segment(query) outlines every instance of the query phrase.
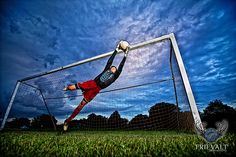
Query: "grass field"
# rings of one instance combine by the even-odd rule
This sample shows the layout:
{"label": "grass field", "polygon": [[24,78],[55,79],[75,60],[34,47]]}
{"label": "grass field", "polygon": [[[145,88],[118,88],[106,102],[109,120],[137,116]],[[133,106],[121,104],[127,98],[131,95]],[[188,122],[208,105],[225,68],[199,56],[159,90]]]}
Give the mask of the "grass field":
{"label": "grass field", "polygon": [[172,132],[162,131],[156,132],[158,131],[79,131],[69,132],[65,134],[60,134],[53,132],[32,132],[26,131],[24,132],[2,132],[0,138],[0,146],[1,156],[30,156],[34,157],[39,156],[90,156],[207,156],[216,156],[229,155],[227,156],[235,155],[235,144],[236,134],[228,134],[213,144],[228,144],[227,151],[223,152],[215,151],[203,150],[196,148],[196,144],[207,144],[202,138],[196,135],[192,134]]}

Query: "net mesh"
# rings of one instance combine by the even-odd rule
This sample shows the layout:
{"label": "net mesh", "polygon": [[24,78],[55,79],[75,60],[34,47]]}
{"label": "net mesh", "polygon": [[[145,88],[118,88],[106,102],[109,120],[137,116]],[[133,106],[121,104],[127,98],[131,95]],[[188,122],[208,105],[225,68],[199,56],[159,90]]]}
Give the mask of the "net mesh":
{"label": "net mesh", "polygon": [[[130,52],[120,77],[111,85],[99,93],[91,102],[86,105],[78,115],[70,124],[70,128],[85,129],[177,129],[193,129],[193,121],[183,85],[174,54],[171,51],[171,42],[167,40],[162,42],[140,48]],[[18,91],[10,113],[6,127],[12,127],[11,122],[19,121],[21,117],[29,120],[24,126],[30,129],[37,122],[37,126],[41,129],[53,127],[51,120],[55,122],[58,128],[62,125],[63,121],[71,114],[83,98],[83,94],[80,90],[70,91],[61,90],[68,85],[93,79],[103,70],[109,57],[93,61],[74,67],[32,79],[28,80],[22,82]],[[124,55],[118,53],[112,65],[118,66]],[[48,110],[53,117],[50,119]],[[176,93],[175,91],[174,84],[176,85]],[[17,125],[18,128],[23,126],[22,126]]]}

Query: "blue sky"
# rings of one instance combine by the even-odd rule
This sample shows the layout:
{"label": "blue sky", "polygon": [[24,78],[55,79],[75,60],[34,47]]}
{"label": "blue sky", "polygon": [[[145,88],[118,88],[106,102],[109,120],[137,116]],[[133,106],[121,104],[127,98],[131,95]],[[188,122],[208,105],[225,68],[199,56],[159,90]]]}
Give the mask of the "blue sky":
{"label": "blue sky", "polygon": [[[83,1],[79,0],[46,1],[36,0],[32,1],[22,0],[12,1],[1,1],[0,20],[1,33],[0,40],[0,94],[1,110],[5,110],[16,80],[26,77],[39,72],[45,71],[106,52],[111,51],[119,40],[125,39],[132,43],[136,43],[174,32],[178,41],[179,46],[193,90],[199,110],[204,109],[211,100],[218,99],[236,108],[236,56],[235,52],[236,46],[236,3],[232,0],[208,0],[200,1],[190,0],[178,1],[170,0],[148,1],[132,0],[128,1],[114,0]],[[107,116],[117,108],[124,116],[131,117],[139,113],[147,114],[148,108],[159,101],[167,101],[169,97],[163,94],[171,92],[167,86],[171,87],[170,82],[159,85],[157,89],[152,86],[128,91],[100,95],[82,111],[84,115],[93,111],[100,113],[107,111]],[[167,52],[168,42],[161,45],[141,49],[135,53],[130,54],[121,77],[110,89],[122,86],[153,80],[165,75],[168,71],[164,63]],[[61,74],[70,78],[61,82],[56,82],[54,86],[63,86],[71,81],[83,81],[94,78],[102,69],[107,59],[104,59]],[[68,116],[81,98],[73,100],[61,100],[56,103],[50,103],[52,112],[56,115],[63,117]],[[39,106],[33,107],[26,103],[21,102],[21,106],[11,112],[28,114],[33,111],[41,113]],[[46,94],[53,93],[53,89],[48,89],[44,86]],[[115,64],[119,63],[120,55]],[[33,83],[39,85],[37,81]]]}

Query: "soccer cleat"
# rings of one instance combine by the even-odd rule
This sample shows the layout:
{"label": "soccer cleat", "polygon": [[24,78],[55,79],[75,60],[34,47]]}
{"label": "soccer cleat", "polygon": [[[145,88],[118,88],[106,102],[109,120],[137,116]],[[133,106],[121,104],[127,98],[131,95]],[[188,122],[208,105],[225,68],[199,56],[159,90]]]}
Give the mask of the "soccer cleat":
{"label": "soccer cleat", "polygon": [[68,130],[68,123],[66,122],[64,122],[63,129],[65,132]]}

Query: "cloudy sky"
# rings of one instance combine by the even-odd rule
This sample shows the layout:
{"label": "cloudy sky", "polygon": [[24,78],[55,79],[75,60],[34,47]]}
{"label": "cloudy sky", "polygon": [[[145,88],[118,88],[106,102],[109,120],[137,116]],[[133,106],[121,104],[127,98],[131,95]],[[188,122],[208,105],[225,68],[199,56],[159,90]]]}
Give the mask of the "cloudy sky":
{"label": "cloudy sky", "polygon": [[[119,40],[123,39],[127,40],[132,44],[137,43],[163,35],[171,33],[175,33],[199,110],[204,109],[211,100],[219,99],[231,106],[236,107],[236,56],[235,52],[236,46],[236,3],[232,0],[186,0],[182,1],[170,0],[151,1],[147,0],[109,0],[88,1],[76,0],[49,1],[43,0],[13,0],[9,1],[1,0],[0,21],[1,32],[0,41],[0,92],[1,112],[5,110],[16,81],[27,76],[52,69],[113,50]],[[160,101],[174,102],[172,81],[168,81],[163,83],[132,89],[117,92],[100,94],[85,108],[80,116],[82,117],[92,112],[108,115],[115,110],[119,110],[122,115],[129,118],[139,113],[147,114],[149,107]],[[169,43],[165,42],[160,44],[147,47],[130,53],[121,76],[108,90],[116,88],[150,82],[169,77],[169,50]],[[107,58],[45,77],[29,81],[29,83],[41,88],[47,97],[63,96],[78,94],[80,92],[63,93],[59,90],[64,86],[72,82],[83,81],[94,78],[103,68]],[[21,86],[21,90],[25,93],[22,99],[17,99],[11,114],[28,115],[45,112],[45,108],[39,103],[32,103],[33,101],[38,102],[37,93],[26,92],[28,87]],[[70,114],[82,97],[71,99],[47,100],[52,113],[59,117],[64,118]],[[187,109],[186,98],[182,91],[181,83],[177,83],[181,109]],[[118,64],[122,56],[120,54],[114,64]]]}

